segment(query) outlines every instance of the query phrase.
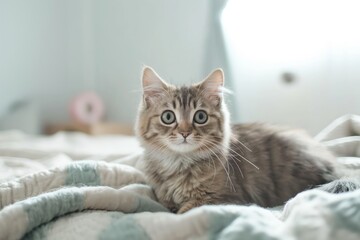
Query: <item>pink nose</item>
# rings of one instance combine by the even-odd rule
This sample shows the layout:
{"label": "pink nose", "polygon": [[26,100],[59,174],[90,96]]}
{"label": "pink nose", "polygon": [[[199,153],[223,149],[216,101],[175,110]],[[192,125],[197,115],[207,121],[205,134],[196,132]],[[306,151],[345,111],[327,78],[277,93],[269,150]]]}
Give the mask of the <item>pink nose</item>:
{"label": "pink nose", "polygon": [[190,132],[180,132],[181,135],[185,138],[186,138],[192,133]]}

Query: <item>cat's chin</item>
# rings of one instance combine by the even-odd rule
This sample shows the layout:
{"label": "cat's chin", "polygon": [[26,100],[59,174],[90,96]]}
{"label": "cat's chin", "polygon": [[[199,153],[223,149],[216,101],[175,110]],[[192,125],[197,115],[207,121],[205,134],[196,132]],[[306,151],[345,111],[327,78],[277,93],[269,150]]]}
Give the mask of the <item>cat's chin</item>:
{"label": "cat's chin", "polygon": [[197,145],[188,143],[182,143],[178,144],[170,144],[168,145],[169,149],[170,149],[175,152],[184,153],[192,152],[193,151],[197,149]]}

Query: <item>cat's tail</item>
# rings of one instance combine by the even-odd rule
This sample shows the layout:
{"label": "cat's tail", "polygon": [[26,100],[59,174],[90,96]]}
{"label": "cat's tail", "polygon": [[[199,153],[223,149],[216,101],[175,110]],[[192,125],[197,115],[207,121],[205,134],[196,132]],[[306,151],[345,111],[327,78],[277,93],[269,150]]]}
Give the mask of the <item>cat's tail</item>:
{"label": "cat's tail", "polygon": [[315,189],[317,189],[322,190],[331,193],[341,193],[353,191],[359,189],[360,189],[360,178],[350,178],[345,177],[338,179],[326,184],[322,185]]}
{"label": "cat's tail", "polygon": [[320,142],[332,152],[337,158],[338,166],[335,170],[336,174],[336,178],[333,178],[331,182],[318,187],[318,189],[333,193],[338,193],[342,192],[353,191],[360,188],[360,116],[354,115],[345,115],[335,120],[330,124],[315,137],[316,140]]}
{"label": "cat's tail", "polygon": [[342,161],[342,162],[335,171],[336,173],[336,177],[330,182],[329,183],[318,186],[317,189],[325,191],[331,193],[340,193],[352,191],[359,189],[360,189],[360,163],[355,161],[351,161],[351,159],[349,157],[348,159],[344,158],[341,160],[350,160],[350,161]]}

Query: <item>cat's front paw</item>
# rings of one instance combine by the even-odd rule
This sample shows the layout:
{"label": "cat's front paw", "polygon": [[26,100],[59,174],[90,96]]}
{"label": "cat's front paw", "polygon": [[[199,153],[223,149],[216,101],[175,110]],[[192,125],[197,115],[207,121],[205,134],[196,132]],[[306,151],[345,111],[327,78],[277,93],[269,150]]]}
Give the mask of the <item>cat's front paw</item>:
{"label": "cat's front paw", "polygon": [[172,207],[168,209],[173,213],[178,213],[178,208],[174,207]]}
{"label": "cat's front paw", "polygon": [[177,212],[177,214],[181,214],[186,212],[190,210],[195,207],[197,206],[191,203],[186,203],[188,204],[184,204]]}

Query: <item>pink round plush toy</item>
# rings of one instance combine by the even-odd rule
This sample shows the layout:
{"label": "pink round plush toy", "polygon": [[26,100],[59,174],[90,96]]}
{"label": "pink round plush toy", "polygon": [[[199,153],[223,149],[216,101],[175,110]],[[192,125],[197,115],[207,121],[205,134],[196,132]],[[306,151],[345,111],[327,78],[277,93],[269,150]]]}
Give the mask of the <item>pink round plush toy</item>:
{"label": "pink round plush toy", "polygon": [[70,107],[70,114],[73,120],[77,122],[88,124],[96,123],[101,121],[104,115],[105,110],[103,102],[99,96],[94,92],[84,92],[75,97],[71,102]]}

